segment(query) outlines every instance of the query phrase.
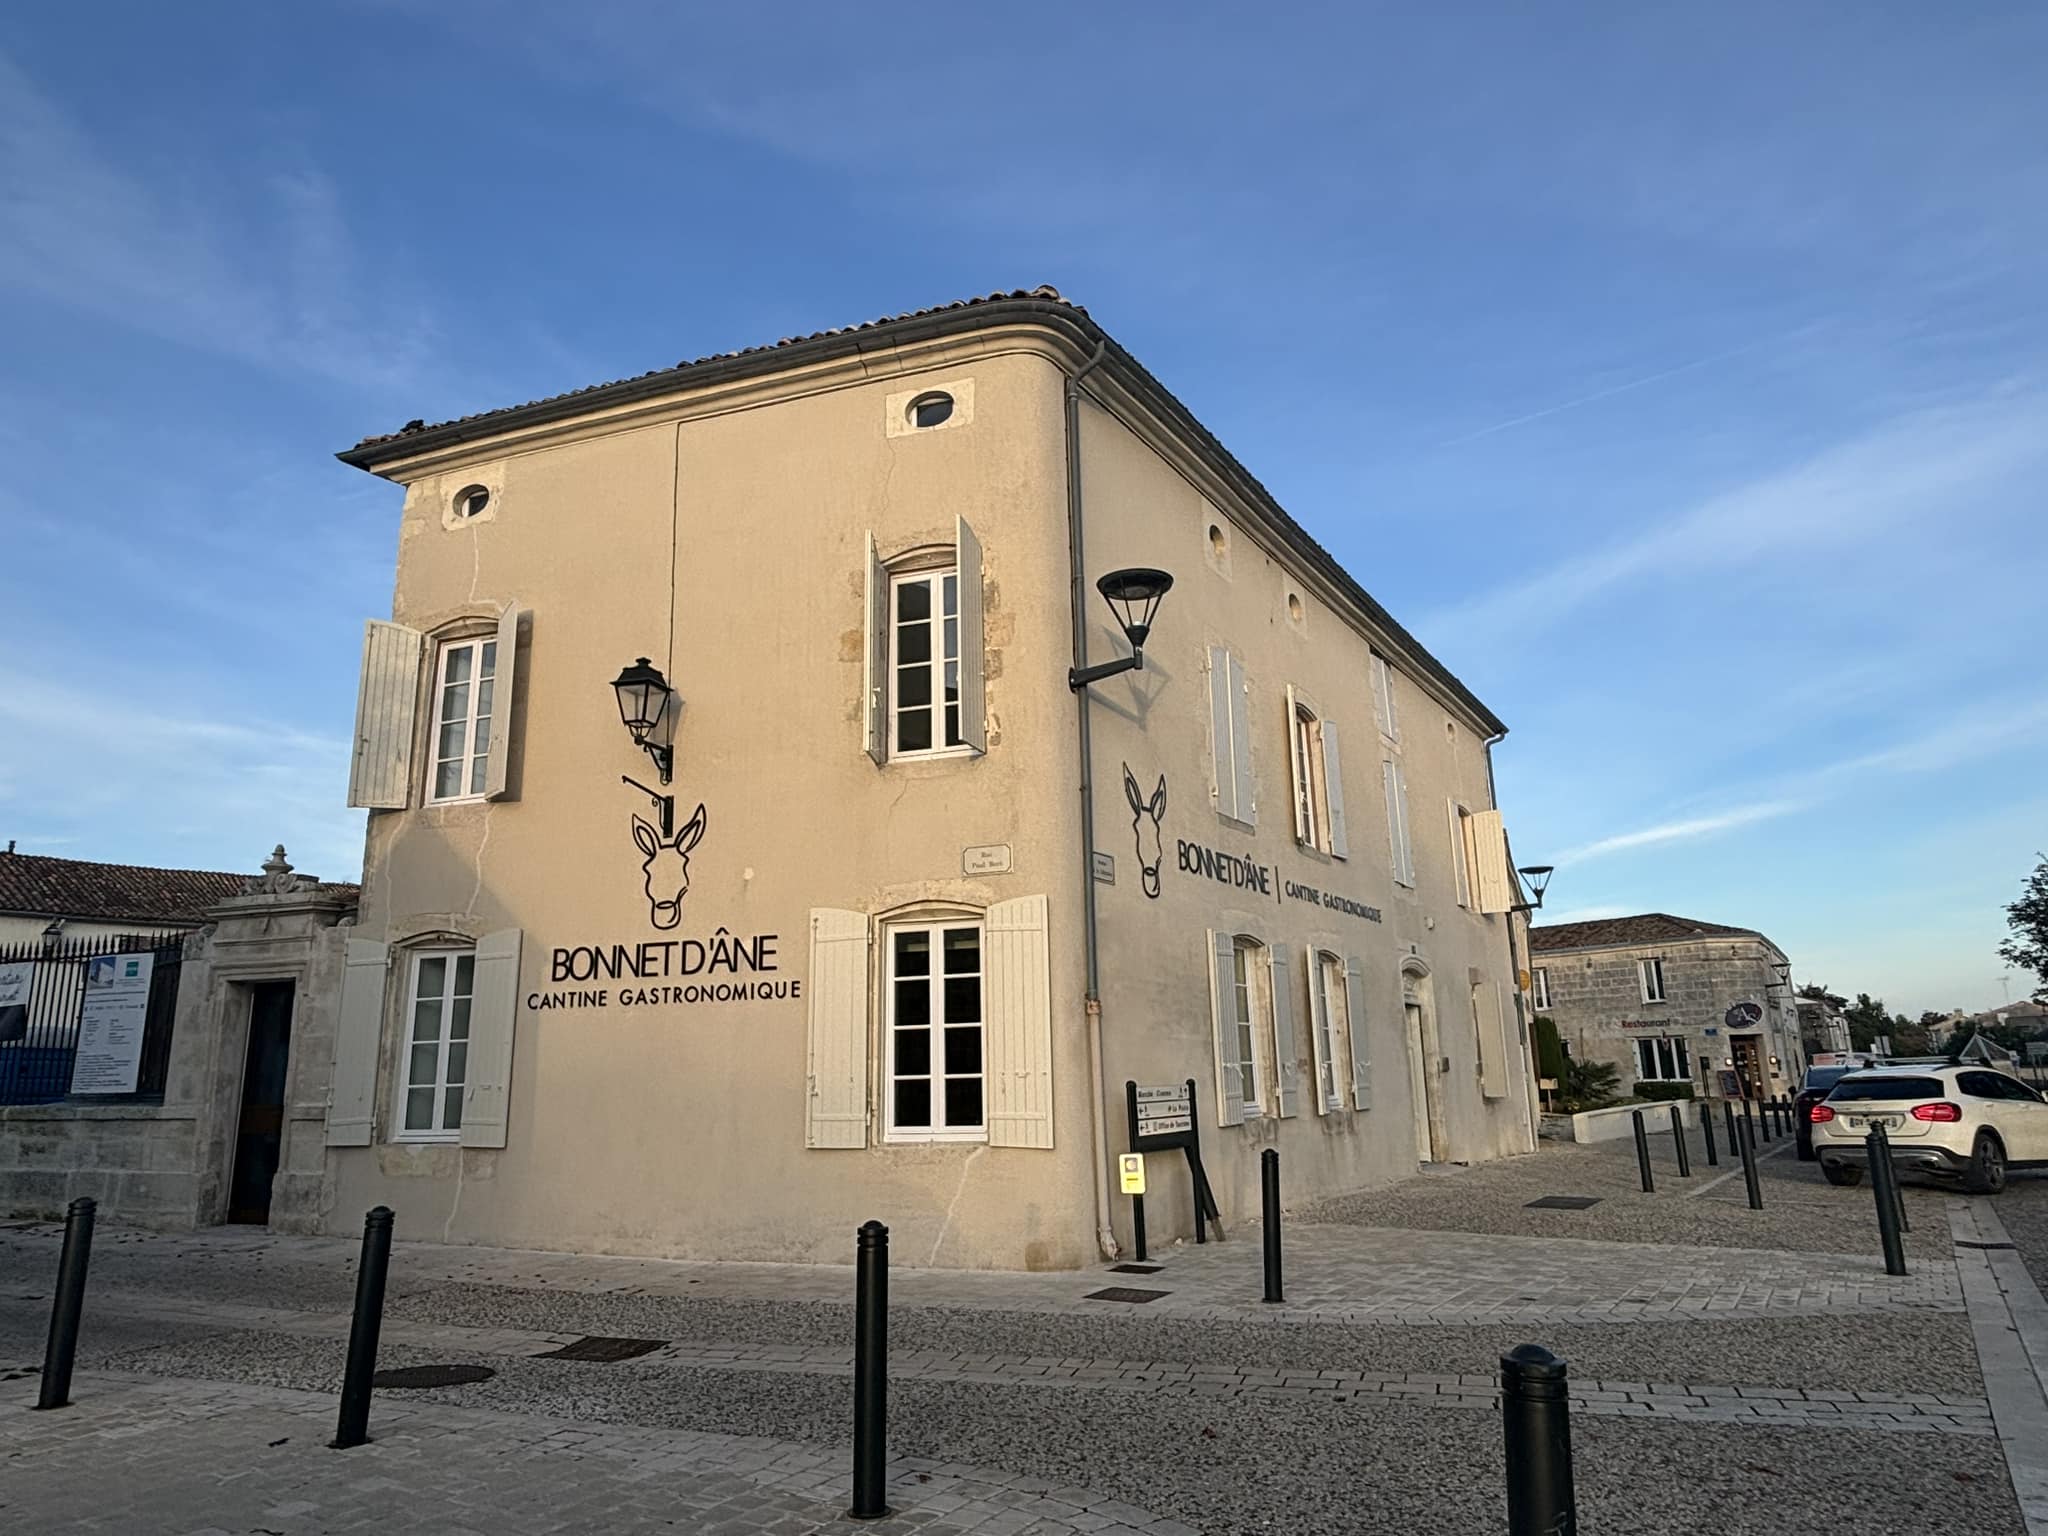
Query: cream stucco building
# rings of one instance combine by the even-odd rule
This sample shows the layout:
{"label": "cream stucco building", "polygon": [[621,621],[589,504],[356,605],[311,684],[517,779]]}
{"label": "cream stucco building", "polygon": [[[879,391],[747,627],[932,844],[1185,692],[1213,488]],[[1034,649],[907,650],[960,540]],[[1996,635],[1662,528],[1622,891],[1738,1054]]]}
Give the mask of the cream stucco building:
{"label": "cream stucco building", "polygon": [[[1258,1152],[1280,1148],[1291,1202],[1409,1175],[1421,1160],[1493,1159],[1533,1146],[1531,1075],[1509,941],[1516,902],[1489,764],[1502,723],[1319,548],[1185,408],[1078,308],[1046,289],[993,297],[697,362],[537,403],[368,440],[340,457],[405,487],[392,618],[368,625],[351,802],[371,808],[359,922],[349,943],[327,1136],[330,1225],[345,1231],[381,1201],[408,1231],[461,1241],[729,1258],[845,1258],[854,1224],[878,1216],[910,1261],[963,1266],[1078,1267],[1131,1236],[1113,1162],[1126,1145],[1125,1086],[1195,1083],[1202,1154],[1226,1224],[1256,1209]],[[1097,579],[1133,566],[1172,573],[1138,668],[1072,691],[1068,669],[1129,654]],[[672,735],[672,783],[626,731],[612,682],[641,657],[675,690],[652,743]],[[1155,1158],[1149,1211],[1154,1242],[1192,1227],[1186,1170]]]}

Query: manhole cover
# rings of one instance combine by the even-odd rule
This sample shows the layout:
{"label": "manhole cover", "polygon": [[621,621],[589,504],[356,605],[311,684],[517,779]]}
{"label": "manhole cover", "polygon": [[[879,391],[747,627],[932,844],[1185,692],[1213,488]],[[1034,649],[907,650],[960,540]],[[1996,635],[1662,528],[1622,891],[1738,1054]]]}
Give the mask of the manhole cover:
{"label": "manhole cover", "polygon": [[1596,1197],[1549,1195],[1527,1203],[1525,1208],[1538,1209],[1584,1210],[1600,1203],[1600,1199]]}
{"label": "manhole cover", "polygon": [[414,1389],[435,1388],[471,1384],[488,1380],[496,1374],[492,1368],[470,1364],[429,1364],[380,1370],[372,1378],[373,1387],[383,1389]]}
{"label": "manhole cover", "polygon": [[1161,1272],[1164,1266],[1147,1263],[1120,1263],[1109,1267],[1111,1272],[1133,1274],[1152,1274]]}
{"label": "manhole cover", "polygon": [[1087,1294],[1085,1299],[1110,1301],[1138,1304],[1149,1303],[1171,1293],[1165,1291],[1126,1287],[1109,1287]]}
{"label": "manhole cover", "polygon": [[607,1363],[623,1361],[650,1353],[662,1347],[668,1341],[608,1336],[586,1336],[555,1350],[544,1352],[536,1357],[580,1361]]}

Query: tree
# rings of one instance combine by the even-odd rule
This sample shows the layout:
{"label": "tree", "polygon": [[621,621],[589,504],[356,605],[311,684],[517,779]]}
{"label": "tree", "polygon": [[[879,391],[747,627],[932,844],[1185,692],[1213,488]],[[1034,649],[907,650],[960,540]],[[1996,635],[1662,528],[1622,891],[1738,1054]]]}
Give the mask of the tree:
{"label": "tree", "polygon": [[2037,995],[2048,999],[2048,855],[2037,855],[2038,861],[2027,882],[2020,899],[2005,908],[2012,935],[2000,944],[1999,953],[2007,962],[2033,971],[2037,978]]}
{"label": "tree", "polygon": [[1887,1010],[1882,999],[1872,997],[1866,993],[1859,992],[1854,1003],[1844,1009],[1844,1016],[1849,1026],[1852,1050],[1868,1051],[1879,1036],[1894,1032],[1898,1023]]}

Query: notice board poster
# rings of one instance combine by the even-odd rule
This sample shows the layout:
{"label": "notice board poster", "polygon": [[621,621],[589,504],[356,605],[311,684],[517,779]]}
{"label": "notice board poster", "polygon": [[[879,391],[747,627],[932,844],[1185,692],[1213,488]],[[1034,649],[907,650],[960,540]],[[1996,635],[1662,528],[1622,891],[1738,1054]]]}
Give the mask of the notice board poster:
{"label": "notice board poster", "polygon": [[150,952],[95,957],[89,961],[83,997],[80,1029],[70,1088],[73,1095],[134,1092],[137,1085],[154,959]]}
{"label": "notice board poster", "polygon": [[26,1039],[34,968],[32,960],[0,964],[0,1044],[19,1042]]}

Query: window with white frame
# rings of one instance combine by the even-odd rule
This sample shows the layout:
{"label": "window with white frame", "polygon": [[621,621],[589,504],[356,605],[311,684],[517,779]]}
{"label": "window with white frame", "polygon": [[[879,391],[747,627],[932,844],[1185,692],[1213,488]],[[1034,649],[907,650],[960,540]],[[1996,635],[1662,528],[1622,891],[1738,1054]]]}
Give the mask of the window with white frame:
{"label": "window with white frame", "polygon": [[1370,658],[1371,683],[1373,691],[1376,719],[1381,732],[1389,741],[1399,741],[1398,723],[1395,712],[1393,677],[1392,667],[1375,651]]}
{"label": "window with white frame", "polygon": [[1249,1119],[1262,1112],[1256,1029],[1258,979],[1263,948],[1256,940],[1241,937],[1235,941],[1233,949],[1233,971],[1229,1002],[1232,1012],[1234,1060],[1225,1064],[1234,1068],[1238,1076],[1245,1116]]}
{"label": "window with white frame", "polygon": [[970,919],[893,926],[887,931],[888,1135],[893,1140],[980,1140],[986,1137],[984,1073],[982,924]]}
{"label": "window with white frame", "polygon": [[487,786],[491,722],[498,646],[495,637],[448,641],[439,648],[433,710],[435,726],[428,798],[431,803],[483,798]]}
{"label": "window with white frame", "polygon": [[1532,985],[1534,1006],[1539,1010],[1548,1010],[1551,1006],[1551,998],[1546,967],[1538,967],[1533,970]]}
{"label": "window with white frame", "polygon": [[1348,856],[1337,734],[1334,724],[1321,718],[1314,707],[1288,689],[1291,771],[1293,780],[1295,828],[1299,844],[1341,858]]}
{"label": "window with white frame", "polygon": [[1640,959],[1638,963],[1641,992],[1641,1000],[1646,1003],[1660,1003],[1666,1001],[1665,978],[1662,957]]}
{"label": "window with white frame", "polygon": [[892,581],[891,629],[893,666],[889,750],[894,757],[963,749],[966,744],[961,727],[959,589],[958,572],[948,569],[897,576]]}
{"label": "window with white frame", "polygon": [[408,992],[408,1027],[399,1136],[401,1140],[454,1140],[460,1133],[469,1044],[475,958],[473,950],[420,951],[413,957]]}
{"label": "window with white frame", "polygon": [[1312,1028],[1316,1030],[1317,1090],[1326,1109],[1342,1109],[1343,1097],[1337,1052],[1337,1040],[1349,1038],[1350,1022],[1344,963],[1341,957],[1327,952],[1317,952],[1312,983],[1318,990]]}
{"label": "window with white frame", "polygon": [[1686,1039],[1680,1035],[1636,1038],[1637,1075],[1640,1080],[1661,1081],[1690,1081],[1692,1073],[1692,1060]]}

